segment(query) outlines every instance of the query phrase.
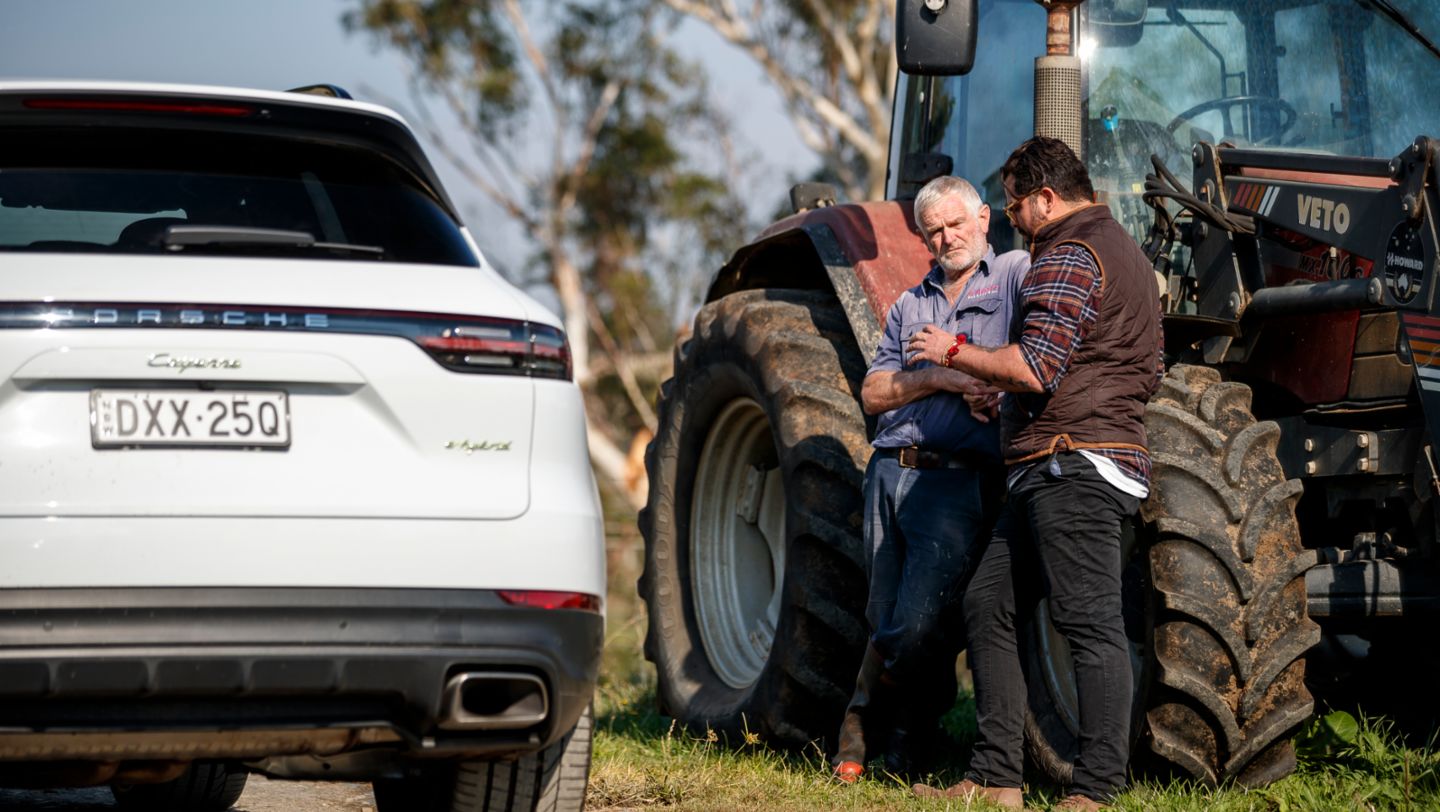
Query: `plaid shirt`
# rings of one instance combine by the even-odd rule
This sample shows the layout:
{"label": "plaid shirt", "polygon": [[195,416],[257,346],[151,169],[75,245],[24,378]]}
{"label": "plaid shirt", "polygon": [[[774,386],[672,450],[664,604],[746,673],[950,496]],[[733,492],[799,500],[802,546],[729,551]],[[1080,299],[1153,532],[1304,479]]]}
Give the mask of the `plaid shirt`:
{"label": "plaid shirt", "polygon": [[[1046,254],[1033,264],[1019,291],[1022,322],[1018,342],[1022,356],[1046,393],[1053,394],[1068,371],[1075,349],[1080,346],[1096,322],[1102,279],[1094,259],[1086,249],[1076,244],[1062,244]],[[1148,487],[1151,464],[1148,454],[1138,450],[1105,448],[1085,451],[1111,459],[1124,475]],[[1163,354],[1157,352],[1155,385],[1157,389],[1164,374]]]}

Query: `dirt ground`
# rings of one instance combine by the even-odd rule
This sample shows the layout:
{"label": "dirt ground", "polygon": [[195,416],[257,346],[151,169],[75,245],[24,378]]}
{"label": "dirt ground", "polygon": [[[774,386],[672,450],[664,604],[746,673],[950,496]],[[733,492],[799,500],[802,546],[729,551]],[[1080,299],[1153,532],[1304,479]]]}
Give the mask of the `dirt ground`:
{"label": "dirt ground", "polygon": [[[375,812],[374,802],[369,784],[359,783],[271,781],[256,775],[250,775],[240,801],[233,808],[233,812]],[[98,812],[116,809],[111,794],[105,787],[80,790],[0,790],[0,812],[38,812],[42,810],[66,810],[70,812]]]}

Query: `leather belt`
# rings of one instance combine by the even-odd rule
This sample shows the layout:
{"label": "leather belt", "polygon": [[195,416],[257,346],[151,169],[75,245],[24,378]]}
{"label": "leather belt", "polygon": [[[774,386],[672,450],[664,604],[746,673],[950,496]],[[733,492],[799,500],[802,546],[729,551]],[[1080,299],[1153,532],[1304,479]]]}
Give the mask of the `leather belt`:
{"label": "leather belt", "polygon": [[996,467],[997,461],[979,452],[964,450],[949,452],[927,450],[914,446],[909,447],[877,449],[875,453],[896,458],[901,467],[919,469],[955,469]]}

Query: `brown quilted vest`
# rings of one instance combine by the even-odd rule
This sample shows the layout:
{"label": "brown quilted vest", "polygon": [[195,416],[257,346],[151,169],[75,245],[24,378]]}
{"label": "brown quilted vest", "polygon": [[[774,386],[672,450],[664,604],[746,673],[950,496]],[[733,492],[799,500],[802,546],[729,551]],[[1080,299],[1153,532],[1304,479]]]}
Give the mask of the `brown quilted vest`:
{"label": "brown quilted vest", "polygon": [[1040,227],[1030,252],[1038,263],[1046,253],[1063,244],[1081,244],[1095,259],[1102,277],[1095,323],[1073,351],[1068,370],[1053,394],[1008,395],[1002,419],[1002,443],[1007,464],[1021,462],[1069,449],[1120,448],[1146,450],[1147,440],[1143,422],[1145,404],[1158,385],[1157,374],[1161,341],[1158,292],[1152,267],[1128,233],[1115,221],[1106,205],[1098,203],[1079,208]]}

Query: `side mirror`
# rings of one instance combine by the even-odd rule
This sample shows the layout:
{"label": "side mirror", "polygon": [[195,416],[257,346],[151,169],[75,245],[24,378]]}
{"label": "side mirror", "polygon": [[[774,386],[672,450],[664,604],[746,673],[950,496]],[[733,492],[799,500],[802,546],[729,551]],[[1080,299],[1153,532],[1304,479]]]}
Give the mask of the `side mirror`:
{"label": "side mirror", "polygon": [[1090,0],[1086,7],[1088,18],[1092,24],[1124,26],[1141,24],[1146,16],[1147,0]]}
{"label": "side mirror", "polygon": [[896,47],[899,69],[911,75],[963,75],[970,71],[974,62],[978,14],[976,0],[897,0],[896,15]]}
{"label": "side mirror", "polygon": [[1143,22],[1146,15],[1147,0],[1090,0],[1085,5],[1086,17],[1092,34],[1100,45],[1130,48],[1139,42],[1144,30]]}

